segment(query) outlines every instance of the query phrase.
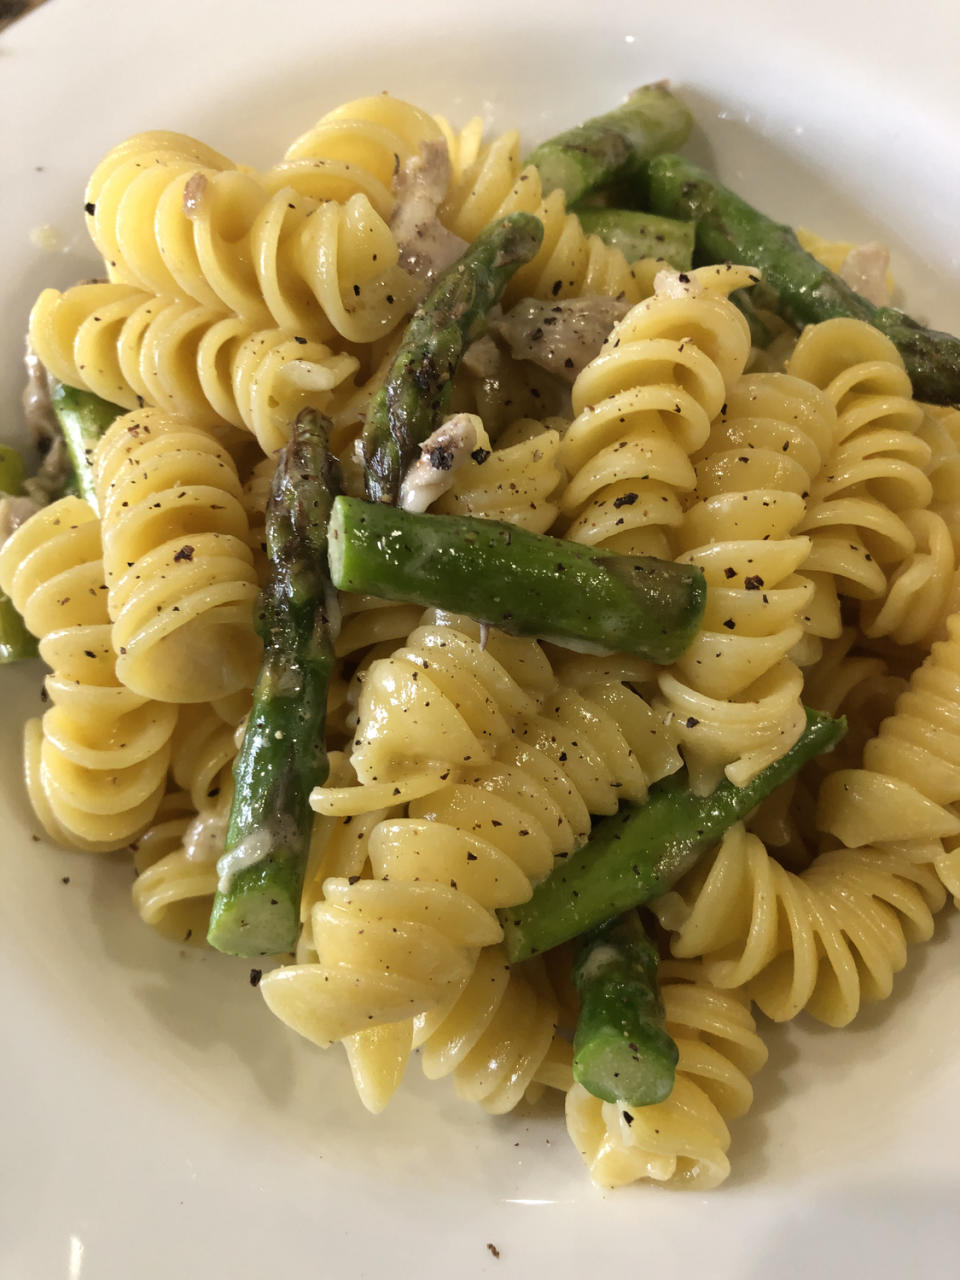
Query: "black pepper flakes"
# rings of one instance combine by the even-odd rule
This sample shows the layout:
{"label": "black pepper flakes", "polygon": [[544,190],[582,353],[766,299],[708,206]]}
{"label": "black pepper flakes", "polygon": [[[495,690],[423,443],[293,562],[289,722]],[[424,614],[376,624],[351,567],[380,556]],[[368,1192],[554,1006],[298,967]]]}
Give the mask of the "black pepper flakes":
{"label": "black pepper flakes", "polygon": [[255,988],[259,986],[262,976],[262,970],[258,968],[250,968],[249,981],[251,987]]}

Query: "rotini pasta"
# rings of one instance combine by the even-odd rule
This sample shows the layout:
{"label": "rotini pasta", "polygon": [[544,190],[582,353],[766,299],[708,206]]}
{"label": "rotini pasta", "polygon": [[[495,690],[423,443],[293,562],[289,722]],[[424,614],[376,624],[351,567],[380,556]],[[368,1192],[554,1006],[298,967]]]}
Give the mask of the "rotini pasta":
{"label": "rotini pasta", "polygon": [[519,136],[512,130],[480,148],[475,160],[453,182],[439,212],[442,223],[465,241],[472,241],[487,224],[514,211],[535,214],[544,225],[543,243],[533,260],[519,270],[505,292],[505,306],[523,297],[556,299],[595,294],[623,298],[636,304],[648,291],[649,272],[639,278],[618,249],[603,243],[596,235],[585,235],[577,217],[567,211],[563,192],[558,190],[544,197],[537,169],[519,164]]}
{"label": "rotini pasta", "polygon": [[171,744],[170,771],[175,788],[164,796],[153,824],[137,841],[133,862],[138,875],[132,889],[133,902],[142,920],[174,940],[203,939],[217,882],[216,862],[222,851],[233,788],[231,768],[236,752],[235,707],[223,703],[217,708],[209,704],[183,707]]}
{"label": "rotini pasta", "polygon": [[[614,329],[601,354],[581,372],[572,390],[575,419],[563,437],[561,460],[572,479],[560,499],[565,538],[632,554],[671,555],[671,535],[682,519],[682,498],[695,487],[695,475],[690,458],[707,442],[711,422],[719,413],[749,354],[749,332],[741,313],[710,287],[717,272],[695,273],[685,296],[662,292],[636,306]],[[722,274],[723,287],[736,288],[749,281],[748,273],[730,269]]]}
{"label": "rotini pasta", "polygon": [[810,540],[793,534],[804,513],[804,496],[832,440],[829,407],[808,384],[781,374],[754,374],[740,380],[727,394],[726,411],[714,424],[708,442],[694,458],[697,502],[685,514],[675,537],[684,561],[700,565],[708,583],[707,608],[699,635],[680,660],[658,680],[665,704],[679,720],[685,758],[695,789],[710,791],[723,771],[740,786],[789,748],[803,730],[802,676],[791,656],[804,636],[814,585],[797,573],[808,557]]}
{"label": "rotini pasta", "polygon": [[863,322],[837,318],[806,329],[788,363],[787,371],[825,390],[836,407],[838,418],[837,444],[810,488],[808,532],[817,531],[809,569],[833,574],[839,593],[860,600],[879,600],[885,596],[888,575],[912,553],[917,541],[904,517],[908,511],[927,508],[933,491],[926,473],[930,460],[930,448],[917,434],[925,413],[915,401],[899,352],[886,337]]}
{"label": "rotini pasta", "polygon": [[558,511],[555,498],[564,478],[560,457],[560,430],[566,425],[561,421],[541,423],[528,419],[519,419],[498,438],[495,448],[480,460],[474,459],[458,474],[449,492],[433,503],[431,509],[440,513],[474,516],[505,521],[536,532],[545,532],[554,524]]}
{"label": "rotini pasta", "polygon": [[[946,870],[954,864],[956,856],[945,852],[944,839],[954,845],[960,832],[960,817],[955,810],[960,797],[960,751],[956,748],[960,713],[960,618],[955,615],[948,622],[948,639],[935,644],[925,662],[912,674],[907,688],[898,698],[892,715],[881,724],[878,734],[863,747],[863,768],[837,770],[826,779],[819,796],[818,825],[850,847],[872,843],[906,848],[917,861],[930,860]],[[947,871],[946,882],[955,893],[954,875]]]}
{"label": "rotini pasta", "polygon": [[233,166],[231,162],[183,135],[146,133],[131,138],[110,152],[92,176],[86,195],[89,231],[109,267],[110,279],[170,298],[189,298],[222,314],[235,314],[256,330],[279,324],[316,341],[336,335],[364,343],[397,325],[418,295],[420,286],[397,265],[398,249],[382,212],[378,212],[364,187],[371,187],[381,206],[392,203],[389,193],[346,164],[332,174],[315,162],[292,170],[286,166],[266,177]]}
{"label": "rotini pasta", "polygon": [[36,814],[50,836],[61,843],[86,849],[111,850],[126,845],[151,822],[163,795],[177,708],[159,703],[122,685],[111,645],[99,523],[93,510],[83,500],[67,497],[41,511],[19,529],[0,547],[0,582],[40,642],[40,653],[51,669],[45,687],[52,704],[41,719],[27,725],[25,763],[28,791]]}
{"label": "rotini pasta", "polygon": [[63,293],[45,289],[31,312],[29,334],[31,346],[50,371],[68,385],[84,387],[126,409],[149,404],[187,418],[194,424],[214,429],[229,425],[253,432],[265,453],[277,450],[289,439],[290,424],[304,406],[327,407],[332,403],[334,390],[355,372],[359,364],[353,355],[336,353],[290,329],[256,329],[246,321],[185,300],[155,296],[123,284],[95,283],[75,286]]}
{"label": "rotini pasta", "polygon": [[864,1002],[888,997],[896,974],[906,962],[906,943],[928,940],[933,933],[933,914],[943,905],[943,891],[931,869],[895,852],[868,847],[822,853],[800,876],[786,870],[768,855],[761,841],[738,824],[726,834],[715,855],[676,888],[653,903],[658,919],[671,933],[671,950],[676,957],[702,959],[705,977],[720,989],[743,988],[764,1013],[778,1021],[794,1018],[803,1008],[831,1026],[847,1026]]}
{"label": "rotini pasta", "polygon": [[250,622],[257,588],[240,485],[233,462],[211,434],[153,408],[121,416],[111,427],[96,449],[95,475],[104,528],[104,564],[118,677],[131,689],[164,702],[197,702],[213,700],[252,686],[261,648]]}

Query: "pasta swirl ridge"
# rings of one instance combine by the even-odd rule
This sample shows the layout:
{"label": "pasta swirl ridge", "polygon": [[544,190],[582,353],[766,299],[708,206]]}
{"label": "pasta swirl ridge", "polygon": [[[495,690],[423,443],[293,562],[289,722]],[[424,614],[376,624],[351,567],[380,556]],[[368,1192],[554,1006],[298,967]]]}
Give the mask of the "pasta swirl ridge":
{"label": "pasta swirl ridge", "polygon": [[43,717],[27,724],[25,759],[27,787],[33,807],[49,835],[62,844],[104,852],[126,846],[150,823],[163,795],[178,708],[163,705],[125,687],[120,679],[110,637],[99,522],[89,503],[69,496],[39,511],[12,534],[0,550],[0,583],[40,642],[40,654],[52,669],[45,685],[51,704]]}
{"label": "pasta swirl ridge", "polygon": [[232,459],[211,434],[159,410],[145,409],[117,418],[96,448],[94,471],[104,530],[104,564],[119,679],[141,694],[172,702],[208,702],[252,686],[260,656],[260,643],[250,623],[258,591],[239,479]]}

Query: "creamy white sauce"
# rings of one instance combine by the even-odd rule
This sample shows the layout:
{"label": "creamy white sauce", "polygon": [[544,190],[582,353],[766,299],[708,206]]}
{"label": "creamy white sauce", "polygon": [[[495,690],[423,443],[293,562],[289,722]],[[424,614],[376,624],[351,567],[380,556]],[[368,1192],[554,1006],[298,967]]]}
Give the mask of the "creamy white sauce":
{"label": "creamy white sauce", "polygon": [[689,273],[679,272],[670,266],[658,271],[654,279],[654,288],[656,296],[677,299],[695,299],[703,293],[703,286],[695,273]]}
{"label": "creamy white sauce", "polygon": [[607,967],[618,960],[619,956],[617,949],[609,944],[600,944],[592,949],[587,959],[582,966],[581,973],[583,979],[589,980],[595,977]]}
{"label": "creamy white sauce", "polygon": [[453,486],[457,473],[478,448],[489,449],[489,440],[481,419],[476,415],[459,412],[442,423],[421,446],[421,456],[408,470],[401,484],[399,506],[404,510],[421,513]]}
{"label": "creamy white sauce", "polygon": [[224,893],[228,892],[235,876],[241,871],[258,863],[268,856],[274,847],[275,841],[273,834],[266,830],[260,830],[253,833],[233,849],[223,854],[217,862],[218,880],[218,892]]}

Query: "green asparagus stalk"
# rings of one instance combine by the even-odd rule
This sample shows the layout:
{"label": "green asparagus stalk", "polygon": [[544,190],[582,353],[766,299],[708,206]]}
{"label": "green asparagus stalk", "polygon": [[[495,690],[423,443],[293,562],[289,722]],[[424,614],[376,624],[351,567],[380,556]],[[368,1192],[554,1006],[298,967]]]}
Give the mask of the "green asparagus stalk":
{"label": "green asparagus stalk", "polygon": [[637,653],[657,663],[673,663],[697,635],[707,591],[701,569],[648,557],[630,557],[531,532],[507,523],[478,518],[415,513],[341,496],[334,501],[327,548],[333,584],[342,590],[460,612],[514,635],[539,636],[595,651]]}
{"label": "green asparagus stalk", "polygon": [[620,250],[629,263],[644,258],[663,259],[679,271],[689,270],[692,264],[695,230],[693,223],[625,209],[577,209],[577,216],[585,232],[596,235],[606,243]]}
{"label": "green asparagus stalk", "polygon": [[540,144],[530,155],[527,162],[538,168],[545,193],[561,188],[565,192],[568,204],[572,204],[590,191],[633,176],[643,161],[658,153],[681,146],[691,131],[693,120],[687,108],[672,95],[664,81],[644,86],[631,93],[623,103],[609,112],[591,119]]}
{"label": "green asparagus stalk", "polygon": [[0,592],[0,665],[36,657],[38,653],[36,638],[28,631],[22,618],[10,598],[4,593]]}
{"label": "green asparagus stalk", "polygon": [[960,341],[955,336],[928,329],[895,308],[874,306],[802,249],[791,227],[774,222],[722,185],[706,171],[677,155],[660,155],[645,165],[640,180],[648,207],[659,215],[696,220],[695,263],[744,262],[761,269],[765,283],[776,297],[783,317],[798,327],[839,316],[850,316],[873,325],[893,341],[903,357],[917,399],[938,404],[960,404]]}
{"label": "green asparagus stalk", "polygon": [[296,943],[302,886],[312,824],[309,794],[327,779],[328,765],[325,747],[326,700],[332,666],[336,608],[326,569],[327,522],[337,484],[336,465],[327,448],[328,421],[309,408],[298,416],[291,441],[281,454],[265,518],[271,572],[260,598],[257,625],[266,647],[242,744],[234,768],[235,788],[223,858],[218,863],[220,882],[212,910],[208,939],[215,948],[230,954],[250,956],[291,951]]}
{"label": "green asparagus stalk", "polygon": [[712,793],[703,797],[691,793],[683,772],[654,786],[643,806],[624,806],[618,813],[595,824],[588,842],[568,859],[558,862],[526,903],[499,911],[508,957],[513,963],[554,947],[668,891],[725,832],[818,753],[831,749],[845,732],[846,723],[808,709],[806,730],[785,755],[740,789],[724,779]]}
{"label": "green asparagus stalk", "polygon": [[485,331],[489,309],[497,302],[513,273],[534,256],[544,236],[541,222],[530,214],[514,213],[488,226],[459,260],[439,276],[432,291],[412,316],[385,382],[372,401],[362,439],[367,497],[376,502],[396,504],[403,475],[419,455],[420,446],[441,423],[450,402],[451,380],[466,346]]}
{"label": "green asparagus stalk", "polygon": [[672,1091],[678,1056],[677,1046],[666,1030],[666,1019],[658,982],[659,956],[634,910],[583,937],[573,966],[573,980],[581,998],[581,1008],[573,1042],[573,1076],[592,1095],[607,1101],[642,1106],[664,1101]]}
{"label": "green asparagus stalk", "polygon": [[106,401],[88,391],[67,386],[52,378],[50,382],[51,404],[61,429],[74,470],[80,495],[96,509],[97,501],[92,469],[92,455],[96,444],[113,421],[125,412],[123,408]]}

